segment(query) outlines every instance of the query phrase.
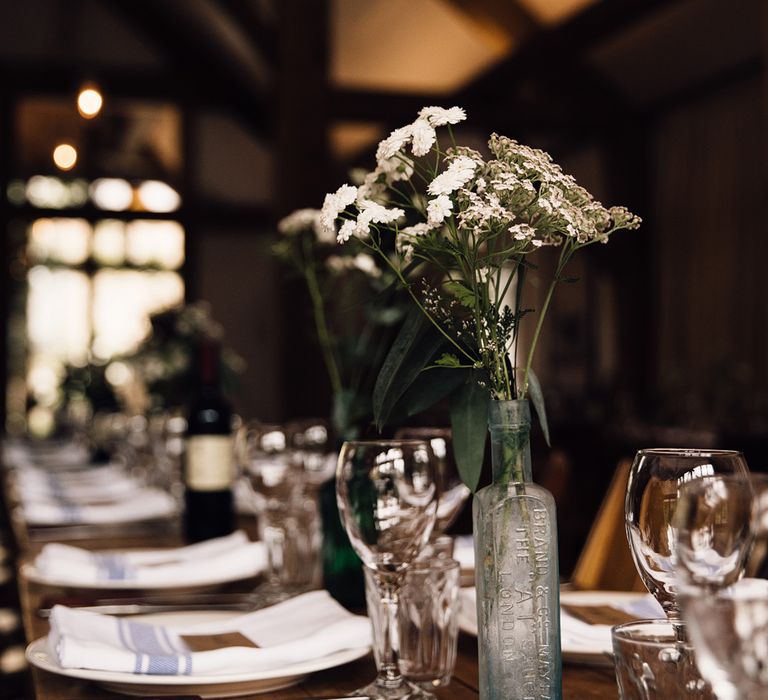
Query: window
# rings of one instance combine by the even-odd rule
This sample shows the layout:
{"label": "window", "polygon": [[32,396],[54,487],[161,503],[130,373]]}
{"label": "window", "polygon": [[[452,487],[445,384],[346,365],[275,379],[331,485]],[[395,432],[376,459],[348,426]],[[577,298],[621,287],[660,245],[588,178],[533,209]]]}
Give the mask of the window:
{"label": "window", "polygon": [[[148,315],[184,301],[185,230],[177,218],[183,199],[172,181],[178,178],[180,121],[176,111],[166,106],[153,107],[143,104],[117,104],[97,119],[87,121],[80,118],[73,100],[24,99],[17,105],[15,174],[6,191],[13,217],[11,228],[18,232],[12,269],[16,270],[15,300],[12,305],[7,430],[14,432],[24,425],[26,409],[33,405],[39,433],[52,426],[65,366],[108,361],[135,348],[149,333]],[[77,163],[69,172],[57,172],[53,159],[53,149],[64,140],[77,151]]]}

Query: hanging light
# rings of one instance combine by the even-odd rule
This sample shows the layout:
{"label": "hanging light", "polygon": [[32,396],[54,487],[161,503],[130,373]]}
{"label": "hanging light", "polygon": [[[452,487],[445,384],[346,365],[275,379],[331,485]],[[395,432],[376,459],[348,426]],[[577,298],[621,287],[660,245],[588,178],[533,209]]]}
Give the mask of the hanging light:
{"label": "hanging light", "polygon": [[102,95],[96,86],[91,84],[87,84],[82,87],[77,98],[77,107],[81,116],[86,119],[92,119],[98,115],[103,105],[103,99]]}
{"label": "hanging light", "polygon": [[60,170],[67,171],[71,170],[76,164],[78,155],[77,151],[73,145],[67,143],[63,143],[55,146],[53,153],[53,159],[54,163]]}

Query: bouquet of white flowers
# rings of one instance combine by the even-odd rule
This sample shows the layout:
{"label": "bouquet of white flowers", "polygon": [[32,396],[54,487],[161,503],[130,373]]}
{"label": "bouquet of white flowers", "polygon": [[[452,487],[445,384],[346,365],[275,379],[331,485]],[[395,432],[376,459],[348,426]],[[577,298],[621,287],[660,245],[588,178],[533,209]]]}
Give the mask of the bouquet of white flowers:
{"label": "bouquet of white flowers", "polygon": [[[413,123],[395,130],[378,145],[375,169],[365,176],[360,186],[346,185],[327,195],[319,219],[319,235],[342,244],[354,238],[378,256],[408,291],[420,313],[407,321],[380,373],[374,397],[374,413],[379,425],[386,421],[392,408],[410,391],[410,400],[424,407],[413,388],[419,383],[431,399],[441,398],[433,383],[423,379],[426,370],[454,370],[462,373],[455,382],[440,380],[441,391],[455,391],[451,405],[457,461],[467,483],[474,488],[479,474],[483,443],[464,425],[484,426],[488,398],[500,400],[531,398],[546,431],[542,396],[531,368],[543,322],[557,284],[565,280],[564,270],[575,251],[595,243],[606,243],[616,230],[637,228],[641,220],[623,207],[605,208],[545,153],[494,133],[488,142],[489,158],[470,148],[457,146],[451,126],[466,119],[463,108],[424,107]],[[542,307],[535,312],[524,306],[526,271],[534,266],[529,256],[543,246],[559,248],[559,258]],[[532,338],[526,353],[517,343],[521,319],[528,313],[538,313]],[[425,342],[424,322],[432,328],[433,345]],[[424,264],[423,272],[415,283],[414,269]],[[446,139],[438,139],[437,130],[445,126]],[[475,432],[484,440],[484,429]]]}

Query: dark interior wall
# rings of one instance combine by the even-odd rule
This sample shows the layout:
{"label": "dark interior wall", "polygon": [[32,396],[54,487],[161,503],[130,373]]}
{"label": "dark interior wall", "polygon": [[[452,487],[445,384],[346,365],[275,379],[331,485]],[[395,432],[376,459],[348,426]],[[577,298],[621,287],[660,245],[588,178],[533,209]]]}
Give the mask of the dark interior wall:
{"label": "dark interior wall", "polygon": [[654,200],[657,211],[658,243],[656,251],[659,292],[657,354],[661,417],[677,416],[682,420],[712,425],[740,423],[743,429],[765,427],[768,416],[768,276],[764,267],[768,250],[767,224],[764,212],[768,182],[764,78],[758,75],[671,110],[658,123],[654,154],[655,163]]}
{"label": "dark interior wall", "polygon": [[246,419],[255,418],[274,421],[282,418],[283,405],[280,372],[283,363],[280,349],[280,338],[283,322],[280,312],[280,300],[277,293],[280,271],[269,250],[271,243],[269,237],[250,230],[218,229],[213,225],[198,230],[196,275],[198,295],[210,303],[213,315],[225,328],[227,343],[244,359],[245,365],[234,400],[236,410]]}

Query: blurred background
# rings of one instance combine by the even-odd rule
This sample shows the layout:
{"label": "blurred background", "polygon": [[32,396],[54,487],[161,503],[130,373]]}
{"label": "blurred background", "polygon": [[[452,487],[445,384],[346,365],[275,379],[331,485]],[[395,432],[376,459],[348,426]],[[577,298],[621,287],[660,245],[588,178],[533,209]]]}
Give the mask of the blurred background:
{"label": "blurred background", "polygon": [[589,248],[570,269],[579,282],[559,288],[537,360],[552,424],[553,448],[535,447],[536,471],[559,501],[563,572],[573,565],[617,462],[642,446],[680,444],[743,449],[753,470],[763,469],[768,452],[768,238],[766,228],[768,133],[768,19],[761,0],[27,0],[0,3],[0,256],[2,422],[8,434],[54,431],[68,381],[86,366],[103,368],[98,380],[110,396],[126,382],[125,358],[147,342],[156,313],[196,301],[221,328],[240,376],[232,399],[239,414],[272,422],[330,413],[331,393],[315,339],[307,293],[273,255],[277,220],[299,207],[316,207],[359,166],[370,168],[377,142],[428,104],[463,106],[469,113],[458,140],[479,147],[494,130],[547,151],[606,205],[624,204],[644,218],[641,231],[619,234],[610,246]]}

